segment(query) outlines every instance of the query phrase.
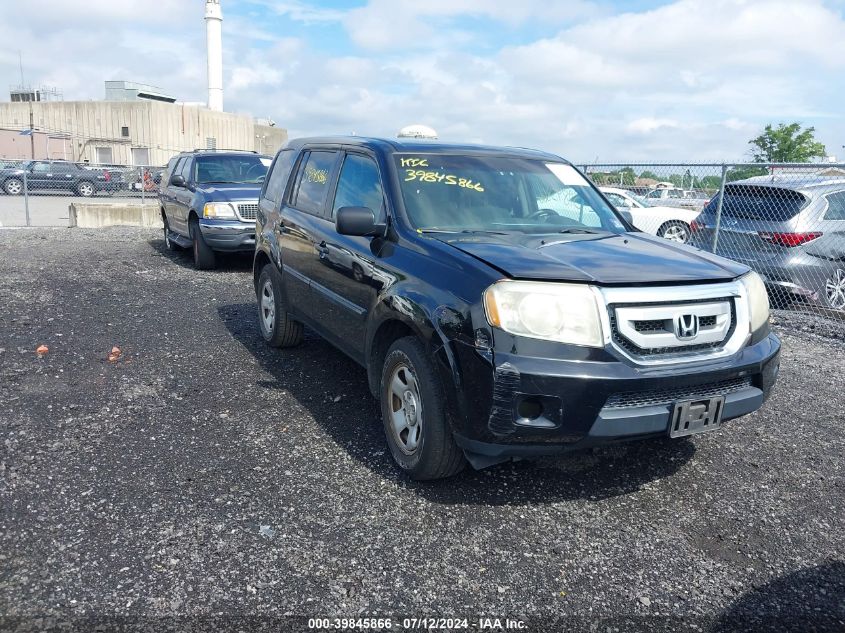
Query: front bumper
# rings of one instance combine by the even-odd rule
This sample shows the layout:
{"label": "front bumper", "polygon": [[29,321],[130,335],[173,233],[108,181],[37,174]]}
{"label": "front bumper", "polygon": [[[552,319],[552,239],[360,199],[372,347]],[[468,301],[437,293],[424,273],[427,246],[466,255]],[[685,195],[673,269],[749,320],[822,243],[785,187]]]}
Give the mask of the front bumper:
{"label": "front bumper", "polygon": [[[770,334],[757,343],[746,347],[731,358],[688,366],[645,368],[610,359],[590,360],[569,360],[523,357],[496,352],[494,365],[488,369],[488,381],[479,381],[477,371],[471,383],[478,386],[468,400],[474,402],[455,431],[456,440],[475,464],[484,458],[500,461],[504,458],[551,455],[602,444],[667,435],[672,407],[676,401],[715,395],[726,395],[722,420],[737,418],[757,410],[769,396],[778,374],[780,343],[775,335]],[[471,353],[468,345],[462,354],[465,374]],[[539,417],[525,418],[526,411],[535,414],[541,410]],[[485,412],[483,402],[491,403]]]}
{"label": "front bumper", "polygon": [[239,251],[253,251],[255,247],[255,223],[237,221],[200,219],[199,224],[205,241],[213,250],[230,252]]}

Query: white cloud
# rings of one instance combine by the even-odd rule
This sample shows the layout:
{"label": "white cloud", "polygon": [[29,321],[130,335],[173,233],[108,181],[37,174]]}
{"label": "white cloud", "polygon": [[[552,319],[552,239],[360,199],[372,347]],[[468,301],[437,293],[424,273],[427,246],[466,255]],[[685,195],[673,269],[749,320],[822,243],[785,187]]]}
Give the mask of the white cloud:
{"label": "white cloud", "polygon": [[[534,146],[561,153],[575,160],[664,160],[742,158],[749,140],[765,123],[797,120],[816,125],[820,139],[836,149],[845,137],[840,76],[845,62],[845,26],[840,9],[822,0],[677,0],[646,12],[607,14],[607,4],[529,0],[431,0],[427,2],[372,0],[357,10],[322,9],[306,3],[250,0],[248,8],[259,16],[239,14],[224,4],[225,102],[228,109],[270,116],[294,135],[352,132],[392,136],[402,125],[419,122],[434,126],[444,139]],[[83,15],[74,4],[31,0],[20,7],[21,19],[0,24],[0,85],[17,83],[17,49],[23,49],[28,82],[59,85],[68,99],[102,98],[103,80],[120,78],[152,83],[188,102],[205,99],[205,47],[201,5],[180,0],[166,0],[144,14],[129,0],[96,0]],[[280,36],[264,6],[296,23],[342,26],[353,43],[332,42],[333,55],[305,28],[294,37]],[[493,22],[500,33],[542,31],[557,34],[521,43],[498,43],[484,30]]]}

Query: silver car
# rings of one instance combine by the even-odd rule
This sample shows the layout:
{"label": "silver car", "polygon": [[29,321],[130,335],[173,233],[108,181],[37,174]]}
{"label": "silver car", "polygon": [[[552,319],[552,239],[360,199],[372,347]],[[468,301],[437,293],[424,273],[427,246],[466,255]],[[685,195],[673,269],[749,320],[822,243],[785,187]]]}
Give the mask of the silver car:
{"label": "silver car", "polygon": [[718,195],[711,201],[694,222],[692,243],[706,250],[715,252],[751,267],[763,276],[774,303],[788,303],[795,300],[810,301],[838,310],[845,310],[845,180],[817,177],[762,176],[726,185],[718,237],[715,230]]}

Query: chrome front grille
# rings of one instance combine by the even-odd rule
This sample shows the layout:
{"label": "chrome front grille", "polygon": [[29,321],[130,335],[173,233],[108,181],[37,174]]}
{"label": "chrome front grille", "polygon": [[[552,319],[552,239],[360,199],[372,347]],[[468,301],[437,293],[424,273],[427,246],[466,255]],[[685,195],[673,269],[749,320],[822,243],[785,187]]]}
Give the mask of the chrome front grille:
{"label": "chrome front grille", "polygon": [[[693,301],[629,304],[610,304],[608,308],[612,339],[616,346],[633,356],[650,358],[663,355],[677,355],[719,349],[730,339],[736,324],[736,311],[733,297],[719,297]],[[696,335],[685,338],[680,336],[676,324],[678,318],[684,316],[695,316]]]}
{"label": "chrome front grille", "polygon": [[258,204],[246,203],[239,203],[237,206],[238,215],[241,220],[250,221],[256,220],[257,216],[258,208]]}
{"label": "chrome front grille", "polygon": [[731,379],[709,384],[680,387],[676,389],[662,389],[658,390],[622,392],[611,395],[605,403],[605,409],[614,409],[660,405],[665,405],[684,400],[701,400],[737,392],[752,386],[751,377]]}

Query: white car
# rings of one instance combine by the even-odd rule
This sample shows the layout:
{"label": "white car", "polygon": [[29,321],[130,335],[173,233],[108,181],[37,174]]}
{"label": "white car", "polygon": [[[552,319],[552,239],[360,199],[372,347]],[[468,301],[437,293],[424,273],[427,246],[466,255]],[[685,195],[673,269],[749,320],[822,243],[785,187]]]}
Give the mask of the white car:
{"label": "white car", "polygon": [[635,227],[641,230],[676,242],[687,243],[691,234],[690,226],[692,222],[699,214],[700,210],[666,206],[651,206],[643,199],[624,189],[605,187],[599,188],[615,207],[621,211],[626,211],[630,213]]}

